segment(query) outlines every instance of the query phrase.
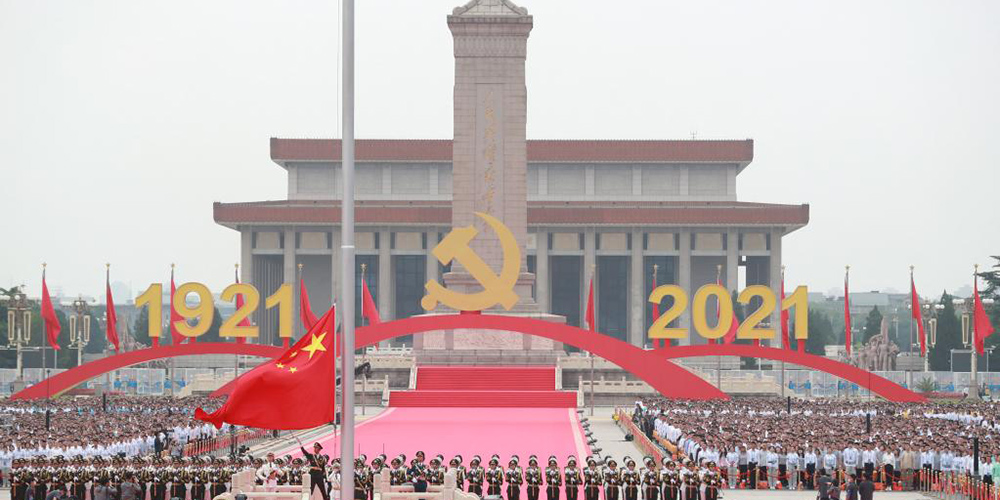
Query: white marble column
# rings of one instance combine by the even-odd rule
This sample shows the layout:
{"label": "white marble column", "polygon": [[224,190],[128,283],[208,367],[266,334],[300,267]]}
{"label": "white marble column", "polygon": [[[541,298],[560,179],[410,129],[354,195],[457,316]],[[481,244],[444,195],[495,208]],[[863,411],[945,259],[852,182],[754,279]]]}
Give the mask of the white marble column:
{"label": "white marble column", "polygon": [[538,231],[536,235],[535,284],[536,294],[535,298],[541,311],[547,313],[551,312],[551,284],[549,272],[549,264],[548,245],[549,233],[544,231]]}
{"label": "white marble column", "polygon": [[726,286],[731,296],[734,291],[739,291],[739,278],[738,274],[739,252],[739,239],[737,230],[731,229],[726,232],[727,242],[726,265]]}
{"label": "white marble column", "polygon": [[[241,230],[240,269],[240,279],[242,283],[253,284],[253,231],[252,227],[243,227]],[[259,324],[261,317],[256,311],[253,311],[250,317],[251,321],[255,324]],[[259,336],[249,341],[255,343],[260,343],[265,342],[263,338]]]}
{"label": "white marble column", "polygon": [[[294,228],[286,228],[283,233],[283,283],[290,284],[293,286],[294,308],[298,311],[298,292],[295,288],[296,276],[296,243],[295,239],[296,233]],[[299,338],[302,333],[302,328],[300,322],[293,322],[293,339]]]}
{"label": "white marble column", "polygon": [[644,312],[648,303],[644,294],[643,251],[643,233],[639,231],[633,231],[631,237],[631,245],[629,291],[629,309],[630,313],[629,332],[629,343],[642,348],[645,342],[644,319]]}
{"label": "white marble column", "polygon": [[341,255],[341,231],[339,227],[332,230],[331,241],[331,281],[332,291],[331,295],[333,303],[338,305],[338,311],[346,311],[348,307],[353,307],[353,305],[342,304],[340,299]]}
{"label": "white marble column", "polygon": [[[691,231],[681,231],[679,234],[679,254],[677,276],[679,286],[692,297],[695,291],[691,289],[691,275],[692,271],[691,254]],[[687,329],[689,333],[687,337],[679,342],[680,345],[692,345],[691,339],[693,335],[696,335],[692,328],[692,317],[690,307],[685,309],[680,317],[680,327]]]}
{"label": "white marble column", "polygon": [[379,265],[379,282],[378,296],[377,300],[380,316],[383,321],[388,321],[394,318],[393,306],[392,279],[391,252],[391,240],[389,231],[379,231],[379,238],[378,259]]}
{"label": "white marble column", "polygon": [[[776,295],[780,294],[782,252],[782,238],[784,231],[780,228],[775,228],[770,233],[769,286]],[[776,333],[775,337],[770,342],[771,347],[782,347],[782,342],[780,338],[780,315],[781,308],[779,303],[771,315],[770,322]]]}
{"label": "white marble column", "polygon": [[433,280],[436,281],[440,281],[440,265],[437,259],[433,256],[431,252],[438,243],[438,231],[425,232],[426,243],[426,268],[425,272],[427,281]]}

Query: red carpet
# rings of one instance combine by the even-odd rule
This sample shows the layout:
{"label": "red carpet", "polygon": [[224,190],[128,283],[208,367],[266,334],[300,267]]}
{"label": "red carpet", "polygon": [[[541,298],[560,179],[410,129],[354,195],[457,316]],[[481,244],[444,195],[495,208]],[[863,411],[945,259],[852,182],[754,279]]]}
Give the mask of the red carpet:
{"label": "red carpet", "polygon": [[[390,458],[403,452],[410,460],[418,450],[424,451],[428,460],[440,452],[449,460],[456,454],[462,454],[466,466],[473,455],[479,454],[486,463],[493,453],[499,454],[505,467],[511,455],[517,454],[525,466],[528,455],[537,454],[544,469],[548,455],[555,454],[562,465],[569,454],[581,459],[589,453],[575,408],[390,408],[379,415],[356,425],[355,447],[371,459],[383,452]],[[326,453],[335,456],[339,454],[339,439],[331,434],[320,439]],[[280,453],[298,455],[300,451],[296,448]]]}
{"label": "red carpet", "polygon": [[391,391],[389,407],[450,407],[575,408],[577,403],[576,392],[555,391],[555,367],[506,367],[420,366],[417,372],[416,391]]}

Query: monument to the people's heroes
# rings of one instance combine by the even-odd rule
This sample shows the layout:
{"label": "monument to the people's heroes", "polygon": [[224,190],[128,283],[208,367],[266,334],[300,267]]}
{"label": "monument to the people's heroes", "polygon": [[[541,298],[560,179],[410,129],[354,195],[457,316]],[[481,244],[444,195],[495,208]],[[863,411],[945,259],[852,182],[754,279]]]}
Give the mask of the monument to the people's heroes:
{"label": "monument to the people's heroes", "polygon": [[[526,101],[525,67],[527,40],[534,22],[527,10],[507,0],[472,0],[448,16],[448,25],[453,35],[455,60],[452,227],[474,226],[479,232],[469,246],[495,272],[501,272],[505,257],[496,233],[476,213],[487,214],[501,221],[510,229],[520,249],[519,274],[515,290],[520,299],[512,309],[494,306],[483,313],[528,316],[556,322],[566,322],[564,317],[542,312],[532,297],[534,275],[527,272],[525,256],[527,233],[527,186]],[[415,349],[482,350],[552,350],[558,346],[550,340],[505,332],[479,332],[462,330],[430,333],[414,339]],[[456,258],[443,278],[447,288],[463,293],[483,291],[483,286]],[[437,306],[434,313],[446,311],[445,306]]]}

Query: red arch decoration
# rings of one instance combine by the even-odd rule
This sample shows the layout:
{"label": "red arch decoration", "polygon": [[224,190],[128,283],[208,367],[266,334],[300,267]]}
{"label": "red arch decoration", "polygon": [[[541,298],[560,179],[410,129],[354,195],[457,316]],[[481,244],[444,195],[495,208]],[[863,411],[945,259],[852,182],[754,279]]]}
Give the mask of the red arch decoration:
{"label": "red arch decoration", "polygon": [[[743,345],[705,345],[672,347],[668,349],[645,350],[608,336],[571,326],[529,318],[483,314],[460,314],[412,317],[357,329],[356,348],[361,348],[399,336],[443,330],[466,329],[510,331],[547,338],[586,350],[604,358],[637,376],[666,397],[682,399],[728,399],[727,395],[707,382],[668,360],[690,357],[719,355],[750,357],[783,361],[823,371],[865,387],[889,400],[899,402],[918,402],[926,399],[884,378],[852,366],[822,357],[789,350]],[[195,354],[240,354],[274,358],[282,352],[281,348],[256,344],[196,343],[146,349],[104,358],[72,369],[52,377],[45,383],[37,384],[14,395],[14,399],[47,397],[46,387],[50,387],[53,394],[58,394],[80,383],[113,370],[157,359]]]}
{"label": "red arch decoration", "polygon": [[115,370],[155,360],[183,356],[207,354],[234,354],[273,358],[284,352],[283,348],[257,344],[215,343],[196,342],[177,345],[161,346],[126,352],[120,354],[99,359],[62,372],[13,395],[11,399],[35,399],[58,395],[81,383]]}

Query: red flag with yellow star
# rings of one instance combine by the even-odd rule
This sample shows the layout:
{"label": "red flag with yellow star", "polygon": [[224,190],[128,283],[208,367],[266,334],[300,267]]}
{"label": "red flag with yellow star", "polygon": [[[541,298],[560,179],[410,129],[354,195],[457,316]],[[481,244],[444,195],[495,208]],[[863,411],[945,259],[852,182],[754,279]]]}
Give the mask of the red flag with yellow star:
{"label": "red flag with yellow star", "polygon": [[333,344],[335,333],[335,308],[331,308],[305,335],[280,357],[262,364],[236,380],[230,396],[220,409],[210,414],[198,407],[195,413],[196,418],[220,427],[223,422],[257,428],[294,430],[313,428],[333,421],[335,412],[334,399],[336,353]]}

